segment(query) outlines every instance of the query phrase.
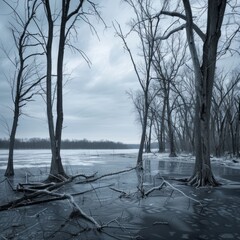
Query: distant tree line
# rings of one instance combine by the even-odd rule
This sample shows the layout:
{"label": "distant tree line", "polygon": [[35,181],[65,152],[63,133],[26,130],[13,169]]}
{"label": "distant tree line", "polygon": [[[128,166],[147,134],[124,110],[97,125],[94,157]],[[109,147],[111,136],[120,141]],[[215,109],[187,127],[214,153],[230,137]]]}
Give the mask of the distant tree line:
{"label": "distant tree line", "polygon": [[[132,146],[130,145],[124,144],[120,142],[115,142],[106,140],[94,141],[90,141],[86,139],[82,139],[84,140],[63,140],[62,143],[62,148],[65,149],[125,149],[132,148]],[[48,139],[33,138],[29,139],[16,139],[15,149],[50,149],[50,140]],[[5,139],[0,139],[0,149],[8,149],[9,147],[9,140]]]}

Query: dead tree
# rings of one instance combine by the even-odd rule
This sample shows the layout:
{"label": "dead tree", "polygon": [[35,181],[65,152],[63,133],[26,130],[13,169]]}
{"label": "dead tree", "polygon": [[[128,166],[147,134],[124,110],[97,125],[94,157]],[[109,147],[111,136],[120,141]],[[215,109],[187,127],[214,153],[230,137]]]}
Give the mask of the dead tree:
{"label": "dead tree", "polygon": [[198,186],[210,185],[214,186],[218,184],[214,177],[211,169],[210,156],[210,144],[209,140],[210,126],[210,114],[212,95],[217,57],[217,51],[219,39],[221,35],[221,30],[226,4],[226,0],[220,2],[216,0],[209,0],[208,3],[207,26],[202,52],[202,64],[200,64],[194,41],[193,28],[193,21],[191,7],[188,0],[183,0],[186,17],[186,30],[189,47],[193,63],[195,76],[196,98],[195,114],[196,134],[196,161],[193,175],[189,180],[190,184]]}
{"label": "dead tree", "polygon": [[[210,114],[212,94],[216,66],[218,45],[221,34],[221,29],[226,7],[226,0],[221,1],[215,0],[208,0],[207,9],[207,15],[206,34],[193,22],[192,7],[189,0],[182,0],[185,12],[185,15],[175,11],[172,12],[168,11],[161,11],[160,14],[178,18],[185,21],[185,23],[170,31],[166,36],[168,36],[175,32],[185,28],[187,37],[188,44],[192,60],[195,77],[196,105],[195,106],[195,140],[196,158],[194,171],[192,176],[190,177],[189,182],[192,185],[199,186],[210,185],[214,186],[218,184],[214,177],[211,169],[210,156]],[[199,59],[199,55],[197,51],[196,42],[194,35],[194,30],[198,35],[203,43],[201,54],[201,62]]]}
{"label": "dead tree", "polygon": [[13,76],[11,76],[10,82],[12,99],[14,104],[13,113],[14,113],[12,125],[10,133],[8,160],[7,168],[4,176],[14,176],[13,158],[14,152],[15,140],[19,119],[22,113],[22,108],[30,101],[32,101],[33,96],[39,92],[35,89],[39,84],[45,77],[39,77],[40,74],[38,68],[39,61],[35,58],[43,54],[39,50],[40,43],[35,39],[35,33],[31,31],[31,25],[35,17],[35,14],[39,6],[39,4],[37,0],[32,1],[28,0],[26,2],[26,7],[23,16],[19,13],[17,8],[14,7],[5,0],[3,1],[11,8],[13,16],[14,22],[11,23],[11,28],[12,36],[14,40],[16,51],[17,52],[12,61],[12,58],[3,47],[3,50],[14,66],[15,72]]}
{"label": "dead tree", "polygon": [[156,45],[156,52],[155,50],[153,65],[156,72],[157,78],[159,82],[159,87],[163,93],[163,101],[166,108],[166,118],[168,129],[169,144],[170,152],[169,157],[177,157],[175,143],[173,122],[172,117],[172,109],[174,102],[174,97],[172,93],[173,84],[176,83],[179,73],[181,68],[185,62],[185,54],[186,52],[184,46],[182,37],[178,34],[171,35],[170,41],[164,41],[163,39],[159,38]]}
{"label": "dead tree", "polygon": [[[54,7],[49,0],[42,0],[44,7],[47,21],[48,29],[47,37],[44,36],[44,32],[38,27],[46,46],[45,48],[47,65],[46,98],[47,110],[48,126],[51,145],[51,149],[52,157],[49,178],[53,179],[59,175],[66,176],[62,163],[61,154],[61,149],[62,133],[64,113],[63,108],[63,74],[64,56],[66,47],[69,47],[73,50],[81,54],[84,59],[88,62],[90,61],[85,54],[79,49],[73,46],[69,38],[74,30],[76,34],[76,24],[82,19],[90,25],[94,29],[89,20],[83,8],[84,3],[88,4],[88,7],[93,9],[93,14],[100,16],[97,11],[96,6],[92,1],[86,0],[87,1],[82,0],[73,3],[71,0],[62,0],[60,6],[60,15],[54,13],[53,11]],[[53,50],[53,42],[55,38],[58,40],[57,62],[56,63],[57,67],[56,82],[56,121],[54,125],[53,102],[54,94],[52,88],[53,82],[53,56],[52,58]],[[58,37],[54,36],[57,27],[59,31]]]}
{"label": "dead tree", "polygon": [[[124,46],[128,53],[130,57],[131,61],[142,91],[144,97],[142,131],[139,149],[137,161],[137,165],[141,170],[143,167],[143,153],[146,136],[147,127],[149,110],[151,102],[156,94],[149,94],[154,73],[153,74],[152,63],[154,54],[155,46],[155,40],[157,36],[160,21],[160,17],[153,19],[152,16],[154,10],[153,6],[153,2],[150,0],[124,0],[134,11],[135,17],[131,22],[131,28],[130,32],[126,35],[124,35],[119,24],[117,29],[115,26],[115,29],[118,36],[122,39]],[[129,48],[127,41],[127,37],[130,33],[133,34],[135,33],[140,43],[139,47],[140,51],[139,53],[142,57],[142,63],[138,64],[135,56],[134,58],[133,50]]]}
{"label": "dead tree", "polygon": [[237,118],[238,111],[238,100],[239,91],[237,87],[239,83],[240,79],[239,74],[232,74],[232,76],[226,75],[221,75],[216,78],[214,85],[212,102],[211,121],[212,152],[218,157],[222,156],[225,151],[236,153],[235,149],[233,145],[230,147],[225,145],[236,142],[238,138],[233,136],[238,132],[238,127],[236,128],[234,127],[239,125],[234,123]]}

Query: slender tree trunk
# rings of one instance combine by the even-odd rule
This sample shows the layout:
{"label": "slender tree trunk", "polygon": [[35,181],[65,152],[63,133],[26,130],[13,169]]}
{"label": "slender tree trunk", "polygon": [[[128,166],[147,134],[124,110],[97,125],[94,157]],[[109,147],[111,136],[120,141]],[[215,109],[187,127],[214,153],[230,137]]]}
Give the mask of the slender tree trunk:
{"label": "slender tree trunk", "polygon": [[170,105],[170,80],[163,77],[162,82],[163,80],[164,90],[164,101],[166,105],[167,117],[168,131],[170,154],[169,152],[169,157],[175,157],[177,156],[175,150],[174,136],[173,132],[172,119]]}
{"label": "slender tree trunk", "polygon": [[148,136],[146,136],[146,147],[145,152],[147,153],[151,153],[151,142],[152,128],[153,120],[151,117],[150,121],[149,130]]}
{"label": "slender tree trunk", "polygon": [[[15,97],[14,104],[14,115],[12,127],[10,137],[9,148],[8,163],[7,168],[5,174],[5,176],[12,176],[14,175],[13,158],[15,142],[16,132],[17,132],[18,122],[20,114],[21,87],[23,81],[22,77],[24,68],[25,68],[24,64],[23,55],[24,50],[23,49],[22,38],[20,38],[18,47],[18,51],[20,63],[19,70],[17,76],[17,80]],[[23,34],[22,37],[24,36]]]}
{"label": "slender tree trunk", "polygon": [[169,146],[170,150],[169,157],[177,157],[176,151],[175,148],[174,136],[172,122],[171,110],[170,109],[169,98],[167,101],[167,118],[169,138]]}
{"label": "slender tree trunk", "polygon": [[57,117],[56,121],[55,138],[55,149],[56,147],[55,153],[56,151],[55,161],[52,161],[50,171],[50,175],[55,175],[56,173],[61,175],[66,176],[62,163],[60,150],[61,150],[62,131],[63,119],[63,96],[62,98],[63,92],[63,63],[64,57],[65,37],[65,33],[67,18],[68,9],[66,9],[65,1],[62,1],[62,14],[60,30],[59,47],[58,51],[57,70]]}
{"label": "slender tree trunk", "polygon": [[143,169],[143,153],[145,140],[147,127],[148,113],[149,108],[148,103],[148,99],[147,90],[144,94],[144,111],[143,118],[142,131],[140,143],[138,154],[137,163],[137,168],[142,169]]}
{"label": "slender tree trunk", "polygon": [[45,3],[48,21],[48,39],[46,48],[47,66],[46,88],[47,107],[47,111],[48,125],[52,157],[51,164],[49,178],[50,179],[56,180],[54,176],[63,175],[65,175],[64,170],[62,166],[61,159],[59,161],[58,154],[58,150],[59,148],[58,143],[55,138],[54,125],[53,112],[52,114],[53,109],[52,102],[52,53],[53,33],[54,27],[53,23],[49,1],[50,0],[46,0]]}
{"label": "slender tree trunk", "polygon": [[15,103],[15,106],[14,117],[11,131],[9,145],[8,161],[7,168],[5,172],[5,176],[9,177],[14,175],[13,158],[15,142],[15,138],[18,124],[19,114],[19,108],[18,103]]}
{"label": "slender tree trunk", "polygon": [[[33,69],[30,65],[33,57],[42,54],[35,52],[33,47],[39,44],[34,45],[31,41],[32,36],[29,32],[29,26],[34,18],[37,7],[37,0],[33,0],[31,7],[24,9],[25,13],[24,16],[26,17],[22,17],[16,12],[20,9],[14,8],[8,3],[6,3],[10,1],[3,1],[12,9],[16,25],[11,23],[11,30],[17,52],[17,57],[13,61],[15,65],[15,69],[17,77],[13,81],[13,85],[11,85],[12,91],[13,91],[15,87],[14,100],[14,114],[10,137],[9,147],[8,162],[7,168],[4,176],[14,176],[13,160],[15,140],[21,109],[25,105],[29,102],[34,94],[35,93],[31,92],[34,88],[41,80],[41,78],[35,82],[31,80],[36,77]],[[32,47],[34,53],[30,53],[26,52],[26,49],[30,49]],[[27,1],[29,5],[30,0]],[[7,57],[10,59],[10,56]],[[28,51],[31,52],[31,50]]]}
{"label": "slender tree trunk", "polygon": [[160,138],[159,145],[160,143],[159,150],[160,153],[165,152],[165,112],[166,106],[166,102],[164,99],[163,104],[163,106],[161,119],[160,134]]}
{"label": "slender tree trunk", "polygon": [[237,157],[240,157],[240,101],[238,98],[239,103],[238,101],[238,109],[237,113],[238,111],[236,122],[236,149]]}

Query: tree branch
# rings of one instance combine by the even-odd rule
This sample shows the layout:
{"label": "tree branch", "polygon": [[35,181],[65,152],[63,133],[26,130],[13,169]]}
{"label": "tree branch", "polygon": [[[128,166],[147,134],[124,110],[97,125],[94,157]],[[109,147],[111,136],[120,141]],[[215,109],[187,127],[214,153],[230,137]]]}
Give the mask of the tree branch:
{"label": "tree branch", "polygon": [[[156,17],[160,17],[158,16],[162,14],[165,15],[174,17],[178,17],[186,21],[187,21],[187,17],[186,16],[182,14],[177,12],[161,11],[160,13],[155,16]],[[200,38],[201,38],[203,42],[205,42],[206,36],[202,31],[197,25],[193,23],[193,28]]]}

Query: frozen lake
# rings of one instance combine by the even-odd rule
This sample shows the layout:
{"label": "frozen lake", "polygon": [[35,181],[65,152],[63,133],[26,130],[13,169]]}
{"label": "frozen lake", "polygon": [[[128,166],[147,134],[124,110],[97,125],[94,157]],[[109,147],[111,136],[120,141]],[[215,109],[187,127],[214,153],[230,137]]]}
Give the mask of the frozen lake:
{"label": "frozen lake", "polygon": [[[141,179],[135,170],[133,171],[101,179],[95,182],[83,184],[72,183],[61,188],[58,192],[75,194],[74,199],[79,206],[101,223],[107,223],[117,218],[117,225],[113,222],[111,226],[103,231],[119,237],[116,239],[129,239],[130,234],[133,240],[140,236],[144,239],[203,239],[208,240],[217,239],[221,240],[228,239],[240,239],[240,234],[238,226],[240,219],[239,205],[240,187],[240,180],[239,159],[225,158],[212,158],[212,167],[216,177],[223,185],[215,188],[208,187],[196,189],[172,180],[167,177],[190,177],[194,164],[194,157],[187,154],[182,154],[175,158],[169,158],[167,153],[161,154],[160,153],[144,154],[144,171]],[[69,220],[69,215],[72,207],[64,201],[56,201],[17,209],[11,209],[0,212],[0,231],[5,240],[9,235],[13,239],[56,239],[79,239],[79,236],[72,238],[73,233],[81,231],[86,225],[82,218]],[[97,172],[97,176],[130,168],[136,165],[137,154],[138,150],[62,150],[62,158],[65,169],[68,174],[81,173],[88,175]],[[9,180],[14,187],[20,183],[35,182],[40,182],[48,177],[51,155],[50,150],[16,150],[14,158],[15,176]],[[4,203],[17,197],[16,193],[9,187],[9,182],[5,181],[3,173],[6,168],[8,151],[3,149],[0,153],[1,190],[2,188],[0,202]],[[153,193],[141,199],[137,193],[139,183],[143,184],[143,188],[147,190],[162,183],[162,176],[175,187],[191,197],[201,202],[202,206],[188,198],[179,192],[168,187]],[[112,240],[113,238],[96,231],[84,231],[81,239],[101,239]],[[130,195],[126,197],[119,197],[119,192],[112,191],[110,186],[124,191]],[[77,195],[82,191],[85,195]],[[39,216],[34,218],[30,216]]]}
{"label": "frozen lake", "polygon": [[[95,172],[102,173],[117,171],[128,168],[135,167],[137,158],[138,149],[103,150],[88,150],[90,149],[84,150],[61,150],[62,161],[66,171],[70,174],[79,173],[91,173]],[[175,158],[169,158],[167,153],[151,153],[149,154],[144,154],[144,167],[146,172],[145,174],[151,177],[159,174],[163,176],[172,174],[186,176],[190,176],[193,170],[194,162],[194,157],[187,154],[182,154]],[[51,160],[51,154],[50,150],[15,150],[14,155],[14,169],[21,169],[25,171],[29,171],[34,168],[40,169],[39,171],[48,173]],[[234,162],[233,159],[219,158],[212,158],[212,168],[217,177],[222,177],[233,180],[239,176],[240,165],[239,160]],[[0,150],[0,170],[5,171],[7,164],[8,150]]]}
{"label": "frozen lake", "polygon": [[[85,150],[81,149],[82,150],[62,150],[61,153],[63,165],[67,166],[71,165],[80,166],[93,166],[96,164],[104,164],[108,158],[108,160],[114,160],[118,155],[123,156],[125,155],[129,157],[136,157],[138,150],[136,149],[131,149],[109,150],[88,150],[90,149]],[[50,149],[48,150],[14,150],[14,168],[17,169],[21,168],[42,167],[49,167],[51,159],[51,153]],[[5,169],[7,164],[8,152],[7,150],[0,150],[0,169]]]}

